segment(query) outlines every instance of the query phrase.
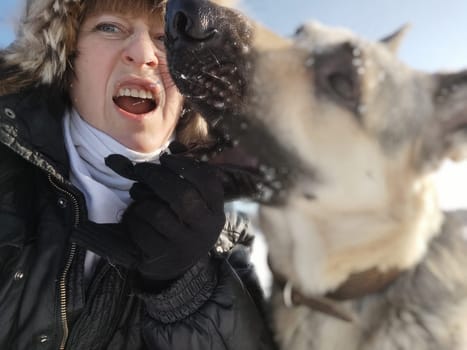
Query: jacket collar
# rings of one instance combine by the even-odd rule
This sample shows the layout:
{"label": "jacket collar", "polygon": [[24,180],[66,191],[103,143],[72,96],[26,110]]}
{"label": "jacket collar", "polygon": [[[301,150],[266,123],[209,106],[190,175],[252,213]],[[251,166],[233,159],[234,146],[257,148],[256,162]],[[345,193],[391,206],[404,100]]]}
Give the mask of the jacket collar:
{"label": "jacket collar", "polygon": [[61,181],[66,182],[69,166],[68,156],[65,148],[61,121],[66,107],[66,97],[54,89],[48,86],[41,86],[36,88],[24,91],[19,93],[0,97],[0,142],[7,146],[22,157]]}

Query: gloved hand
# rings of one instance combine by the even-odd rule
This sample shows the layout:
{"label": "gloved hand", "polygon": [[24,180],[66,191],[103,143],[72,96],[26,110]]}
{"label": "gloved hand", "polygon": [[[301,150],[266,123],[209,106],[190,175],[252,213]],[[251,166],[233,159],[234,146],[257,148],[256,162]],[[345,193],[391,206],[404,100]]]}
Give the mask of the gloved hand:
{"label": "gloved hand", "polygon": [[123,156],[113,155],[107,158],[106,163],[119,174],[136,181],[130,192],[135,201],[125,212],[121,224],[97,223],[87,220],[81,220],[80,224],[72,230],[71,240],[81,246],[105,258],[114,264],[120,265],[128,269],[140,271],[144,278],[142,282],[152,290],[161,289],[168,285],[171,280],[181,275],[211,249],[221,231],[224,221],[223,200],[256,196],[261,177],[249,169],[231,165],[213,165],[202,163],[186,156],[186,147],[173,142],[169,147],[173,155],[165,154],[161,156],[161,165],[145,163],[134,165]]}
{"label": "gloved hand", "polygon": [[[135,266],[144,278],[161,281],[173,279],[183,274],[213,247],[225,223],[225,217],[223,208],[224,192],[222,181],[223,176],[218,167],[183,156],[165,153],[160,156],[160,164],[146,163],[132,164],[130,160],[120,155],[112,155],[106,158],[106,164],[120,175],[137,181],[130,190],[130,194],[134,201],[122,215],[122,226],[141,253]],[[173,144],[170,148],[172,152],[181,145]]]}

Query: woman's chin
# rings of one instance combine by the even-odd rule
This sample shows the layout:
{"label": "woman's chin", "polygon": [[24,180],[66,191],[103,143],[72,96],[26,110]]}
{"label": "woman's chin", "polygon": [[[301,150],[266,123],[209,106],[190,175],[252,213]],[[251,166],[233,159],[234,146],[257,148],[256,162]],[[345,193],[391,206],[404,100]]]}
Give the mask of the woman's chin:
{"label": "woman's chin", "polygon": [[129,138],[121,139],[115,139],[120,143],[126,147],[134,151],[142,153],[151,153],[160,150],[167,145],[167,141],[163,141],[155,140],[152,132],[151,135],[144,137],[135,137],[128,139]]}

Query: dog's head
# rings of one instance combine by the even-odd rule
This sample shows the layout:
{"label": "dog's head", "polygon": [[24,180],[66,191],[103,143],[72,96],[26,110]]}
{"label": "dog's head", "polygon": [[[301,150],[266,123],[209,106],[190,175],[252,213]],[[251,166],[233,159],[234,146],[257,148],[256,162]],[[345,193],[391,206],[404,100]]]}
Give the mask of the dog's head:
{"label": "dog's head", "polygon": [[172,0],[168,7],[167,29],[170,69],[176,83],[193,107],[203,114],[214,131],[253,160],[270,192],[261,200],[266,204],[261,210],[263,229],[269,240],[269,247],[275,267],[309,292],[324,292],[337,286],[351,273],[376,266],[382,269],[393,267],[405,268],[417,262],[424,253],[430,237],[438,231],[441,220],[430,176],[446,158],[463,159],[467,149],[467,72],[444,74],[430,74],[411,69],[397,59],[394,53],[401,35],[397,33],[378,42],[366,41],[348,31],[310,23],[299,28],[293,38],[280,38],[235,11],[203,0],[186,1]]}
{"label": "dog's head", "polygon": [[240,162],[254,172],[261,174],[261,179],[256,176],[261,195],[258,200],[270,203],[277,200],[281,191],[289,181],[288,162],[294,163],[292,154],[285,152],[263,126],[259,119],[246,118],[257,96],[252,85],[256,56],[263,43],[269,48],[282,45],[282,38],[266,30],[257,31],[257,26],[248,20],[245,16],[229,7],[224,7],[205,0],[193,1],[173,0],[168,2],[166,27],[169,68],[176,84],[186,98],[188,106],[202,115],[208,121],[211,136],[217,140],[213,151],[222,150],[221,155],[214,160],[226,159]]}

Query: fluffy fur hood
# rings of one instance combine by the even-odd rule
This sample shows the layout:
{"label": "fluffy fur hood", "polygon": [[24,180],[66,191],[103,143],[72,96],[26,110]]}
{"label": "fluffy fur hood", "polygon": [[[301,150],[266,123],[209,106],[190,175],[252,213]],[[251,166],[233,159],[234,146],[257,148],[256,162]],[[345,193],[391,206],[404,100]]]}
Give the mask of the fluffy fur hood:
{"label": "fluffy fur hood", "polygon": [[75,48],[77,33],[80,17],[82,13],[84,0],[28,0],[24,8],[16,40],[8,47],[0,53],[0,94],[3,95],[19,91],[23,88],[41,84],[63,84],[64,76]]}

